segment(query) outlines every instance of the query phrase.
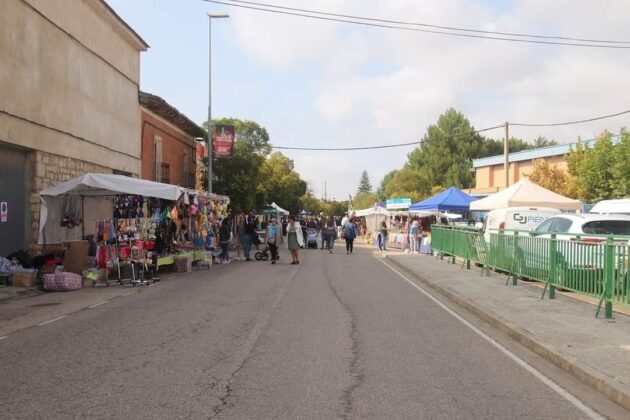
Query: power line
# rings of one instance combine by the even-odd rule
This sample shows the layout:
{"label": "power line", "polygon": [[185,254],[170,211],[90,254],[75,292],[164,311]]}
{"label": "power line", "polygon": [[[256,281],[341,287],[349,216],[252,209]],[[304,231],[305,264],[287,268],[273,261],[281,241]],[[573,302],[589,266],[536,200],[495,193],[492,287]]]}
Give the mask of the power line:
{"label": "power line", "polygon": [[[424,143],[424,139],[419,141],[386,145],[357,147],[337,148],[312,148],[302,147],[280,146],[272,146],[273,149],[290,150],[317,151],[346,151],[369,150],[401,147],[420,144]],[[498,125],[496,126],[490,127],[478,130],[469,131],[464,133],[459,133],[448,136],[452,138],[471,135],[504,127],[504,125]]]}
{"label": "power line", "polygon": [[[288,150],[319,151],[347,151],[368,150],[394,148],[421,144],[425,141],[421,140],[419,141],[386,145],[357,147],[339,148],[314,148],[302,147],[280,146],[272,146],[273,149]],[[511,126],[532,127],[547,127],[572,125],[595,121],[606,119],[622,115],[629,114],[630,110],[620,112],[592,118],[568,122],[552,123],[507,123]],[[456,134],[449,136],[452,138],[474,134],[492,130],[505,127],[506,125],[502,124],[482,129]]]}
{"label": "power line", "polygon": [[630,113],[630,110],[626,110],[618,113],[597,117],[586,119],[574,121],[567,122],[553,123],[509,123],[510,126],[537,127],[545,127],[560,126],[571,125],[589,122],[605,119],[626,114]]}
{"label": "power line", "polygon": [[384,23],[426,27],[448,30],[466,32],[517,37],[548,39],[555,39],[568,41],[572,41],[596,43],[630,44],[630,41],[601,40],[560,36],[549,36],[504,32],[481,30],[438,25],[425,23],[411,22],[365,17],[310,10],[249,1],[239,0],[226,0],[235,3],[240,3],[258,6],[269,7],[277,9],[316,14],[322,15],[370,21]]}
{"label": "power line", "polygon": [[[630,49],[630,46],[622,45],[594,44],[588,44],[577,42],[565,42],[547,41],[528,39],[497,37],[464,33],[447,32],[443,31],[406,27],[384,24],[375,23],[321,16],[270,9],[259,7],[249,6],[242,4],[228,3],[224,1],[210,0],[203,0],[207,2],[229,6],[261,11],[279,14],[296,16],[319,20],[353,24],[357,25],[402,30],[404,31],[430,33],[460,37],[524,43],[528,43],[550,45],[557,45],[581,47],[594,48],[621,49]],[[625,43],[622,40],[618,43]],[[318,12],[309,12],[313,14]]]}

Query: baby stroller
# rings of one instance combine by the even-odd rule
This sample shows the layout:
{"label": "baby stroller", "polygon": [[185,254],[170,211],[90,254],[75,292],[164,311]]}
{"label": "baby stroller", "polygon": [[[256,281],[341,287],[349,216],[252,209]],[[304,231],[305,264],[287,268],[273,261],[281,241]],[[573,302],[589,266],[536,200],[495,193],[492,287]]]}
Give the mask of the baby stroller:
{"label": "baby stroller", "polygon": [[307,242],[306,247],[309,248],[313,248],[317,249],[318,248],[317,241],[317,232],[316,230],[312,228],[308,228],[307,231]]}
{"label": "baby stroller", "polygon": [[265,245],[263,249],[259,251],[256,252],[254,256],[256,261],[265,261],[269,260],[270,256],[269,251],[269,246]]}

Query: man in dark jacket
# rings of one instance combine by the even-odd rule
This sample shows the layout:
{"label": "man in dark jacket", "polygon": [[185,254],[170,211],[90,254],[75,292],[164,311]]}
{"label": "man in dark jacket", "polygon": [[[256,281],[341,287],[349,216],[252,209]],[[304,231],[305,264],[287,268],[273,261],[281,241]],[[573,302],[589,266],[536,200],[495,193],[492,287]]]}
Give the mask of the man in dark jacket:
{"label": "man in dark jacket", "polygon": [[231,226],[230,222],[226,217],[223,221],[219,230],[219,241],[222,251],[219,259],[221,263],[230,263],[229,253],[228,248],[229,250],[229,245],[231,237]]}
{"label": "man in dark jacket", "polygon": [[257,222],[256,217],[254,211],[251,211],[246,217],[244,223],[243,248],[244,254],[246,261],[251,261],[250,254],[252,244],[257,234]]}

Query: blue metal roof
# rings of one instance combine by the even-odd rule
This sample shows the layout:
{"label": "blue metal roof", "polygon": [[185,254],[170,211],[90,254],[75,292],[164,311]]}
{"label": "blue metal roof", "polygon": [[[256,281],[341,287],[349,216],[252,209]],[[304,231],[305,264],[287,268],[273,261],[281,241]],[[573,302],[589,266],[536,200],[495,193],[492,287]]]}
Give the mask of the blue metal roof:
{"label": "blue metal roof", "polygon": [[[568,144],[563,144],[533,149],[510,153],[508,158],[509,162],[514,162],[530,160],[553,156],[558,156],[568,154],[573,146],[574,147],[579,143],[572,143]],[[490,166],[504,164],[504,155],[497,155],[473,160],[472,164],[474,169],[475,168]],[[595,145],[596,139],[585,141],[580,143],[591,147]]]}

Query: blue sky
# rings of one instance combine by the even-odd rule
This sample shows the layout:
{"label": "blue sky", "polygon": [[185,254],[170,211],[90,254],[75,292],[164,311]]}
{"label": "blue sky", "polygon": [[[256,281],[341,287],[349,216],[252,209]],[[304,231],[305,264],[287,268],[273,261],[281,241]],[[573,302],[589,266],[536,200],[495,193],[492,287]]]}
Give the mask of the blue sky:
{"label": "blue sky", "polygon": [[[569,121],[629,110],[630,80],[627,76],[630,51],[535,45],[470,39],[356,26],[259,12],[193,0],[107,0],[111,7],[152,47],[141,58],[141,89],[160,96],[199,124],[206,120],[208,96],[208,11],[227,11],[231,18],[212,20],[212,76],[213,118],[232,117],[256,121],[268,130],[274,146],[351,147],[418,141],[446,108],[453,107],[464,114],[477,129],[510,122],[547,122]],[[547,1],[393,0],[386,2],[371,0],[263,0],[268,3],[345,14],[498,31],[630,40],[630,28],[624,19],[630,14],[630,3],[620,0],[601,2],[566,0]],[[294,160],[297,170],[319,197],[326,181],[328,196],[343,199],[355,191],[362,171],[366,169],[375,188],[385,173],[401,167],[412,147],[374,151],[350,152],[282,152]],[[627,125],[627,116],[608,120],[558,128],[514,128],[510,134],[529,140],[541,135],[564,143],[593,137],[606,127],[614,132]],[[501,137],[502,131],[488,132],[488,136]]]}

